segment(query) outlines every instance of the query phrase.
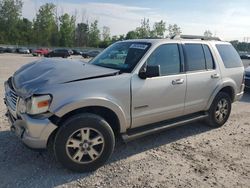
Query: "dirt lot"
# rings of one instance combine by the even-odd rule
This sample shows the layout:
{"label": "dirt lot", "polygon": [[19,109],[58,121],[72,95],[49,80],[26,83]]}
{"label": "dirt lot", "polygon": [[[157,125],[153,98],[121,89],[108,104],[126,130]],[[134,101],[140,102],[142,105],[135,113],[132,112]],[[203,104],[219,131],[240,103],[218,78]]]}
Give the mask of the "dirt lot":
{"label": "dirt lot", "polygon": [[[38,152],[32,151],[22,145],[15,136],[10,133],[7,121],[4,115],[5,111],[5,107],[2,100],[0,100],[0,187],[35,187],[115,187],[195,187],[250,187],[250,93],[246,93],[241,101],[233,104],[232,114],[227,124],[223,127],[219,129],[210,129],[203,123],[196,123],[166,131],[160,134],[150,136],[125,144],[118,139],[114,154],[106,165],[95,172],[91,173],[79,174],[73,173],[64,169],[51,157],[46,152]],[[0,54],[0,97],[3,98],[3,83],[12,73],[22,65],[28,62],[38,59],[27,55],[14,55]]]}

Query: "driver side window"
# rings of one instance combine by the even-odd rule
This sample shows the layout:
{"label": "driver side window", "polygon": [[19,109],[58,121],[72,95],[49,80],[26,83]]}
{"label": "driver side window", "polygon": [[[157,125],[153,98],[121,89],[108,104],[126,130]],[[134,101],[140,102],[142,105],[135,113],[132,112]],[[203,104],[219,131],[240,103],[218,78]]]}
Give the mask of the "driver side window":
{"label": "driver side window", "polygon": [[147,65],[152,66],[160,65],[160,75],[163,76],[176,74],[180,73],[181,68],[180,57],[179,53],[178,44],[164,44],[157,48],[150,56],[147,61]]}

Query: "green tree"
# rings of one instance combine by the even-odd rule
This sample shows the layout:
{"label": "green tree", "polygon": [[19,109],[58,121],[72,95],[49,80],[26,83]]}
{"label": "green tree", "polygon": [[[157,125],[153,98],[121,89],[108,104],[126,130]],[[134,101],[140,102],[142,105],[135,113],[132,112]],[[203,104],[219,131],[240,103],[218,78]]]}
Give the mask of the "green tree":
{"label": "green tree", "polygon": [[151,32],[151,36],[154,37],[158,37],[162,38],[164,37],[164,33],[165,33],[167,29],[166,28],[166,23],[162,20],[159,22],[155,22],[153,28],[153,30]]}
{"label": "green tree", "polygon": [[126,37],[124,37],[128,40],[129,39],[138,39],[138,33],[135,31],[129,31],[126,35]]}
{"label": "green tree", "polygon": [[22,6],[23,4],[21,0],[1,0],[0,3],[0,43],[16,43],[18,39],[19,32],[17,29],[17,25],[19,20],[21,16],[22,10]]}
{"label": "green tree", "polygon": [[136,31],[138,34],[138,38],[146,38],[150,37],[150,32],[151,34],[150,30],[149,19],[144,18],[144,19],[141,20],[141,26],[137,28],[136,27]]}
{"label": "green tree", "polygon": [[90,24],[89,35],[89,45],[92,47],[98,47],[100,40],[100,30],[98,28],[98,22],[96,19],[94,22]]}
{"label": "green tree", "polygon": [[176,24],[171,25],[173,24],[169,24],[168,28],[167,29],[169,37],[176,35],[180,35],[182,32],[181,33],[181,28]]}
{"label": "green tree", "polygon": [[35,42],[40,45],[46,46],[50,46],[56,44],[54,43],[58,43],[58,28],[56,20],[55,11],[56,6],[54,4],[50,3],[46,3],[46,4],[41,6],[38,12],[34,21],[34,24]]}
{"label": "green tree", "polygon": [[20,19],[17,24],[16,29],[18,32],[17,38],[18,36],[18,38],[16,42],[18,44],[24,44],[28,45],[32,43],[33,43],[32,38],[33,33],[32,28],[32,22],[26,18],[22,18],[24,19]]}
{"label": "green tree", "polygon": [[70,15],[66,13],[59,17],[60,25],[60,44],[61,46],[72,47],[74,43],[74,39],[75,25],[75,21],[76,21],[74,16],[70,16]]}
{"label": "green tree", "polygon": [[84,23],[78,23],[76,28],[75,37],[75,44],[79,47],[87,46],[88,44],[88,36],[89,28],[88,24]]}
{"label": "green tree", "polygon": [[213,35],[211,31],[210,30],[206,30],[204,33],[204,36],[207,37],[212,37]]}
{"label": "green tree", "polygon": [[104,26],[102,32],[102,36],[104,41],[110,41],[110,36],[111,36],[110,32],[110,28],[106,26]]}

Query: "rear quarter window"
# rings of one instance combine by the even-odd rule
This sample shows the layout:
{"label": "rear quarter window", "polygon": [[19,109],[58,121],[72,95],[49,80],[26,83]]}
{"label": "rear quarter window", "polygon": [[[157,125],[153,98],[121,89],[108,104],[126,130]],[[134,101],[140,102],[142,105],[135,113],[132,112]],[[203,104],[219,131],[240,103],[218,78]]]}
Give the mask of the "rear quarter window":
{"label": "rear quarter window", "polygon": [[243,67],[242,62],[237,52],[232,45],[228,44],[216,44],[216,47],[223,61],[225,67],[228,68]]}

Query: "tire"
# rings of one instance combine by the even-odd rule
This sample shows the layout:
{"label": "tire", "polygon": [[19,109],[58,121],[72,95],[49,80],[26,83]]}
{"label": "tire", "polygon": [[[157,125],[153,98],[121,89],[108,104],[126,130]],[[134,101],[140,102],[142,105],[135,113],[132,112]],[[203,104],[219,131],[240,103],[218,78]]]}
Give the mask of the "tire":
{"label": "tire", "polygon": [[58,131],[55,137],[54,146],[54,153],[57,160],[65,167],[73,171],[80,172],[88,172],[93,171],[97,169],[103,165],[109,158],[113,152],[115,143],[115,139],[114,134],[112,129],[106,121],[102,117],[92,114],[86,113],[84,114],[80,114],[73,116],[65,121]]}
{"label": "tire", "polygon": [[224,125],[227,121],[230,115],[231,111],[232,101],[230,97],[227,93],[221,92],[219,93],[218,93],[209,109],[208,114],[209,115],[207,121],[208,125],[215,128],[218,128]]}

